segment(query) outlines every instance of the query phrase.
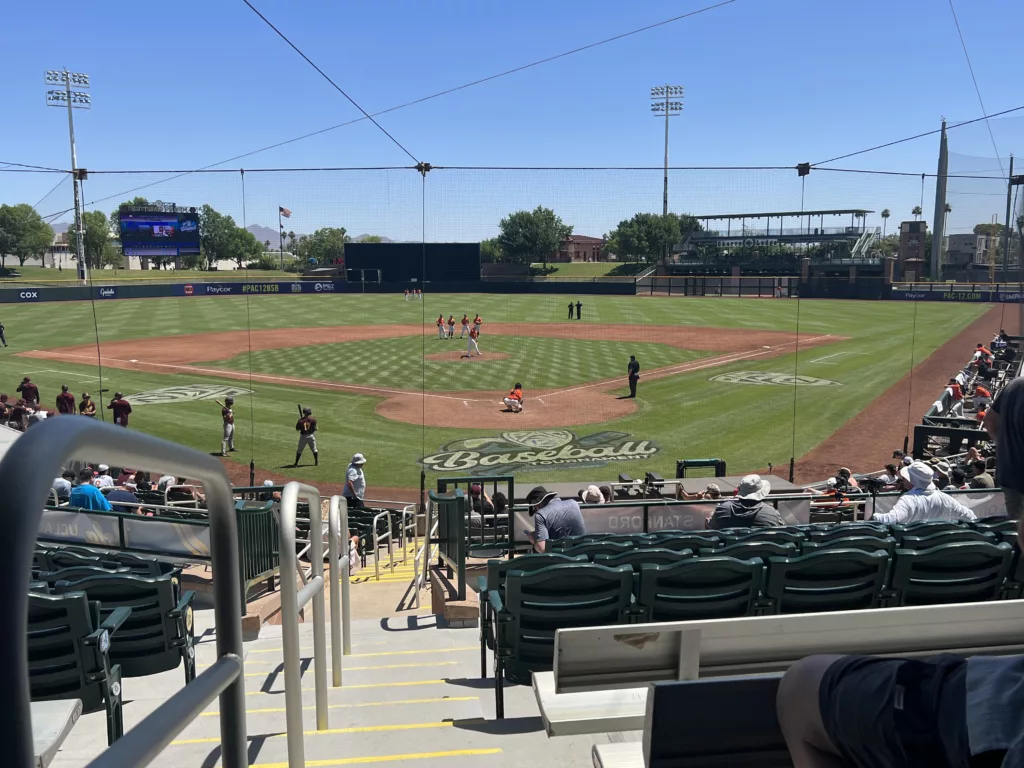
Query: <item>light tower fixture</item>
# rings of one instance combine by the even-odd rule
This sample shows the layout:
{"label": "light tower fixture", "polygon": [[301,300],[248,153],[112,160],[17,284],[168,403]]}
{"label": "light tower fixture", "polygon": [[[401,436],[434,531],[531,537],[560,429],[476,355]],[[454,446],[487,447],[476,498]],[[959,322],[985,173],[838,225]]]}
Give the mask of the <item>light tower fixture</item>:
{"label": "light tower fixture", "polygon": [[683,109],[683,101],[684,87],[679,85],[665,85],[650,88],[651,111],[655,117],[665,117],[664,157],[663,196],[663,214],[668,214],[668,175],[669,153],[669,118],[679,115]]}

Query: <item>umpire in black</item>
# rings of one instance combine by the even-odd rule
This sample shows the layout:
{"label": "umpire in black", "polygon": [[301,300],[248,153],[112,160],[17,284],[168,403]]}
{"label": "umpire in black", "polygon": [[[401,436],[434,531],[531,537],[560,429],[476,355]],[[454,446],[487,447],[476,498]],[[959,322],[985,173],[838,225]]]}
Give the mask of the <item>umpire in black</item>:
{"label": "umpire in black", "polygon": [[630,393],[628,397],[631,398],[635,398],[640,368],[639,364],[636,360],[635,356],[631,355],[627,368],[628,372],[628,380]]}

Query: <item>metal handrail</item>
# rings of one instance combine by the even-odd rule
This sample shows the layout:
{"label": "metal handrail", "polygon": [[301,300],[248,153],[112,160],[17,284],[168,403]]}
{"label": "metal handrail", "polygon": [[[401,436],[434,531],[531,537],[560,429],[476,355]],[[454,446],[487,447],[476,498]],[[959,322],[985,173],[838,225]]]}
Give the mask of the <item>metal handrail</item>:
{"label": "metal handrail", "polygon": [[0,593],[0,615],[9,621],[5,634],[5,651],[0,657],[0,688],[13,706],[13,715],[0,719],[0,740],[6,752],[5,765],[20,768],[35,766],[31,718],[27,638],[28,598],[32,553],[46,496],[61,467],[76,456],[87,455],[108,463],[135,466],[149,463],[202,482],[210,507],[211,552],[215,576],[213,586],[218,661],[175,694],[89,764],[91,768],[140,768],[150,763],[212,700],[220,696],[221,757],[224,768],[244,768],[248,765],[241,618],[238,596],[240,590],[238,539],[231,487],[220,461],[205,454],[154,437],[104,424],[89,418],[72,416],[42,422],[19,438],[19,450],[8,452],[0,462],[0,514],[5,534],[0,549],[0,567],[5,587]]}
{"label": "metal handrail", "polygon": [[[391,510],[386,510],[374,516],[372,523],[374,554],[375,579],[380,581],[380,569],[379,546],[380,540],[386,538],[387,540],[389,559],[389,567],[393,572],[394,564],[392,545]],[[383,517],[387,517],[387,533],[383,536],[378,536],[377,530],[378,522]]]}
{"label": "metal handrail", "polygon": [[[329,557],[332,663],[332,686],[337,687],[342,685],[342,654],[347,655],[351,654],[350,608],[349,591],[350,584],[349,563],[350,542],[348,531],[348,517],[347,502],[341,494],[330,497],[329,510]],[[344,542],[345,556],[338,557],[338,547]],[[340,596],[338,588],[340,578]]]}
{"label": "metal handrail", "polygon": [[[310,510],[319,509],[320,499],[319,490],[296,481],[284,485],[280,507],[280,547],[281,605],[288,764],[290,768],[300,768],[305,765],[303,732],[298,614],[301,607],[312,600],[313,613],[314,677],[317,731],[329,728],[326,674],[326,631],[324,609],[323,545],[322,536],[310,536],[312,575],[301,589],[296,589],[294,583],[295,575],[302,577],[295,548],[296,540],[295,530],[298,500],[300,496],[308,502]],[[328,534],[333,538],[337,531]]]}

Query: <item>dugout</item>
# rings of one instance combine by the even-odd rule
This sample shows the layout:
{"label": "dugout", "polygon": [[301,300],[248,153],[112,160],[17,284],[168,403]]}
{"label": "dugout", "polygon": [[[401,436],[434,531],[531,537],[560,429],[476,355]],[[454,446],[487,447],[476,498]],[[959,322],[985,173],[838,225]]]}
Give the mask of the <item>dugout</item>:
{"label": "dugout", "polygon": [[471,281],[481,280],[480,243],[350,243],[345,246],[345,265],[350,274],[362,270],[380,270],[380,282],[388,284],[405,283]]}

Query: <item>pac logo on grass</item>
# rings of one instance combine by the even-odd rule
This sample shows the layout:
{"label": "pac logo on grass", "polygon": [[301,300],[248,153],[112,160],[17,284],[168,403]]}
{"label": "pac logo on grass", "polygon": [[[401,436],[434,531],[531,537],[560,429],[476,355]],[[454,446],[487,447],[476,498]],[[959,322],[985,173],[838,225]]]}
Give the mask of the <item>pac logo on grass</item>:
{"label": "pac logo on grass", "polygon": [[792,374],[755,371],[735,371],[711,377],[710,381],[735,384],[794,386],[841,386],[840,382],[806,376],[796,376]]}
{"label": "pac logo on grass", "polygon": [[444,445],[438,453],[422,458],[421,463],[425,468],[441,472],[463,472],[472,475],[484,475],[529,470],[535,471],[597,467],[613,462],[648,458],[660,450],[651,440],[636,440],[627,433],[606,431],[579,437],[569,430],[521,430],[504,432],[495,437],[461,439]]}
{"label": "pac logo on grass", "polygon": [[127,397],[133,406],[149,404],[162,404],[188,402],[203,400],[222,399],[226,397],[236,397],[253,393],[249,389],[231,386],[195,384],[189,385],[170,387],[133,394]]}

